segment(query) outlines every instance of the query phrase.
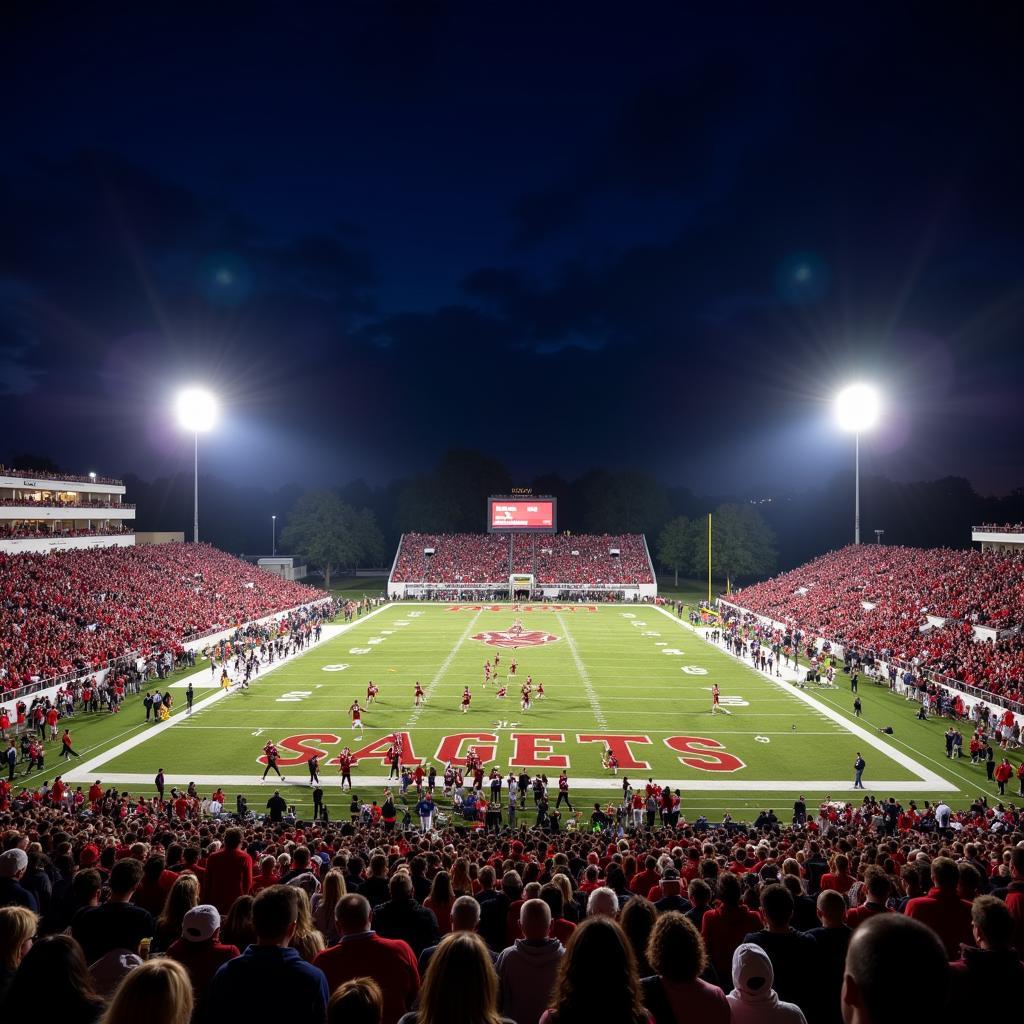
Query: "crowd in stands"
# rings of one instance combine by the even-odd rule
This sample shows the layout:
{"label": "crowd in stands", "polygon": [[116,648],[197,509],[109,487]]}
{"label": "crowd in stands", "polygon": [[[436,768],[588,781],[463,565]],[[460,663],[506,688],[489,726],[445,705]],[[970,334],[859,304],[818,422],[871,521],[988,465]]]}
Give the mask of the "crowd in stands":
{"label": "crowd in stands", "polygon": [[[587,535],[562,534],[536,536],[513,535],[511,545],[512,572],[532,573],[538,586],[566,585],[573,587],[641,584],[655,581],[642,535]],[[403,536],[392,577],[393,582],[463,585],[507,582],[510,572],[510,539],[506,534],[409,534]]]}
{"label": "crowd in stands", "polygon": [[156,546],[59,551],[48,554],[0,555],[0,688],[11,689],[26,683],[95,670],[130,654],[145,657],[153,652],[167,652],[177,658],[185,640],[232,627],[323,598],[323,592],[281,578],[209,546],[177,543]]}
{"label": "crowd in stands", "polygon": [[42,480],[67,481],[86,483],[98,483],[112,485],[123,485],[123,480],[91,474],[77,474],[61,472],[53,472],[36,469],[27,470],[8,467],[0,463],[0,476],[15,477],[31,480]]}
{"label": "crowd in stands", "polygon": [[130,534],[135,532],[134,524],[119,521],[110,522],[105,525],[91,528],[58,528],[51,520],[33,521],[18,520],[11,522],[0,523],[0,538],[11,539],[62,538]]}
{"label": "crowd in stands", "polygon": [[202,818],[180,793],[165,802],[94,786],[74,794],[58,779],[41,793],[0,794],[0,1014],[19,1021],[51,1011],[63,1022],[166,1024],[264,1019],[316,1024],[592,1024],[597,1020],[641,1024],[839,1024],[885,1024],[912,1019],[964,1019],[994,1000],[1010,1013],[1024,982],[1024,833],[1012,805],[999,822],[982,797],[958,814],[942,803],[919,810],[866,796],[860,805],[823,804],[815,814],[800,797],[787,826],[766,810],[753,825],[676,824],[575,832],[434,830],[418,832],[359,823],[304,822],[279,815]]}
{"label": "crowd in stands", "polygon": [[[908,664],[916,671],[940,674],[1013,701],[1024,697],[1024,641],[1018,633],[995,640],[975,640],[971,627],[983,624],[1004,631],[1024,624],[1024,556],[992,551],[905,548],[875,545],[845,547],[769,580],[736,591],[729,600],[744,609],[802,631],[806,635],[860,651],[871,651],[882,660]],[[945,621],[937,628],[928,617]]]}
{"label": "crowd in stands", "polygon": [[971,527],[975,531],[999,532],[1004,533],[1024,533],[1024,523],[1007,523],[1003,524],[987,523]]}
{"label": "crowd in stands", "polygon": [[69,508],[108,508],[112,507],[129,509],[136,508],[135,504],[116,501],[112,498],[74,499],[24,497],[6,498],[0,498],[0,506],[8,507],[13,506],[21,507],[30,506]]}

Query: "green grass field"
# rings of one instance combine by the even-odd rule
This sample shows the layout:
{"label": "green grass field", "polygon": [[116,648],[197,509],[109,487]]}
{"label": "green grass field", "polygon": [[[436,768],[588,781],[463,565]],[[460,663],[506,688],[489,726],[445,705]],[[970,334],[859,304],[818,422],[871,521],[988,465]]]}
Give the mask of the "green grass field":
{"label": "green grass field", "polygon": [[[320,750],[326,799],[334,817],[347,805],[331,761],[346,744],[355,751],[400,731],[408,734],[412,757],[443,767],[442,759],[474,742],[490,764],[545,772],[552,781],[566,764],[576,806],[617,797],[623,774],[635,781],[649,777],[682,789],[684,815],[749,819],[770,805],[783,817],[800,791],[810,800],[859,797],[852,787],[852,762],[859,749],[869,764],[864,778],[870,792],[920,800],[941,796],[959,806],[981,791],[993,792],[982,767],[944,759],[941,722],[917,722],[912,705],[871,684],[861,685],[864,719],[854,720],[850,693],[841,674],[839,688],[803,693],[790,683],[769,679],[715,647],[672,615],[651,606],[536,606],[518,611],[507,605],[477,607],[404,603],[386,606],[345,629],[329,626],[330,639],[258,678],[247,691],[219,693],[206,670],[198,675],[195,712],[186,717],[180,679],[175,685],[180,705],[170,724],[158,727],[141,723],[141,698],[131,698],[122,714],[76,727],[76,744],[85,756],[65,775],[71,782],[112,781],[133,792],[150,792],[155,771],[164,767],[171,785],[195,779],[203,791],[221,782],[230,798],[243,791],[256,809],[270,796],[271,778],[260,784],[262,746],[271,738],[281,749],[284,793],[302,809],[311,807],[306,750]],[[378,796],[387,773],[383,747],[354,766],[353,777],[366,796]],[[513,654],[520,667],[504,701],[496,698],[496,685],[483,686],[483,664],[500,652],[503,683]],[[369,678],[381,688],[377,702],[363,714],[364,735],[352,731],[347,709],[357,696],[364,705]],[[525,713],[520,709],[518,683],[528,675],[545,686],[546,696]],[[623,760],[618,779],[601,769],[600,759],[606,738],[620,745]],[[519,621],[524,629],[515,651],[484,642]],[[719,684],[728,714],[711,715],[711,683]],[[428,693],[423,709],[413,707],[413,686],[417,678]],[[467,684],[474,697],[469,713],[461,713],[458,699]],[[891,738],[877,732],[883,724],[895,727]]]}

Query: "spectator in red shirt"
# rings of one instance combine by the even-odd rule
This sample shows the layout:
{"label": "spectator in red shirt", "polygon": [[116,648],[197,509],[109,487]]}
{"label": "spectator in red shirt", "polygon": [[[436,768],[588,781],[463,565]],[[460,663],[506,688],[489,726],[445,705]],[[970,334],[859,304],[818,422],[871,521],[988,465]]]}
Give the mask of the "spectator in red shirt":
{"label": "spectator in red shirt", "polygon": [[339,901],[336,910],[337,928],[342,937],[338,944],[320,953],[314,961],[314,966],[322,970],[332,991],[344,982],[359,977],[370,977],[379,984],[384,996],[382,1024],[397,1024],[398,1019],[411,1008],[420,986],[420,978],[415,957],[410,946],[404,940],[383,938],[371,929],[371,909],[368,901],[360,894],[348,894]]}
{"label": "spectator in red shirt", "polygon": [[739,880],[733,873],[725,873],[719,877],[717,891],[719,903],[703,917],[701,931],[711,961],[720,978],[727,979],[731,977],[733,953],[748,933],[759,930],[762,926],[761,917],[741,904],[742,893]]}
{"label": "spectator in red shirt", "polygon": [[905,910],[905,915],[927,925],[938,935],[944,946],[949,960],[959,960],[961,944],[973,945],[971,905],[968,901],[961,899],[958,893],[959,870],[955,862],[946,857],[938,857],[931,864],[932,886],[927,895],[910,900]]}
{"label": "spectator in red shirt", "polygon": [[153,854],[146,861],[143,868],[143,878],[132,898],[132,902],[146,910],[155,918],[163,911],[168,894],[178,876],[176,872],[167,870],[165,857],[161,854]]}
{"label": "spectator in red shirt", "polygon": [[238,897],[249,893],[252,886],[252,860],[249,854],[241,849],[242,833],[239,828],[229,828],[224,837],[224,848],[208,857],[206,871],[206,887],[204,895],[208,903],[213,904],[222,914],[227,912]]}
{"label": "spectator in red shirt", "polygon": [[890,912],[886,903],[891,891],[891,885],[889,879],[881,868],[871,865],[865,873],[865,888],[867,892],[867,899],[865,903],[848,910],[846,915],[847,925],[853,930],[874,916]]}

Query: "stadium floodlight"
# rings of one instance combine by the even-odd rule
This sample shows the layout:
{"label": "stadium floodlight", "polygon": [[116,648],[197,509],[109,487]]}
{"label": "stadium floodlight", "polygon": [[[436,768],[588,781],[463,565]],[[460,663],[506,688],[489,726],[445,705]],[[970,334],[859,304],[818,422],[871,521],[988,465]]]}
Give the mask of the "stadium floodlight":
{"label": "stadium floodlight", "polygon": [[95,471],[91,471],[87,474],[92,482],[95,483],[97,478],[97,475]]}
{"label": "stadium floodlight", "polygon": [[198,437],[200,432],[207,432],[215,425],[217,417],[217,402],[213,394],[203,388],[189,387],[181,391],[178,395],[175,407],[178,421],[182,428],[193,433],[194,437],[194,521],[193,542],[198,544]]}
{"label": "stadium floodlight", "polygon": [[855,544],[860,545],[860,499],[859,476],[859,442],[861,433],[872,428],[878,420],[881,409],[881,399],[878,390],[868,384],[860,382],[849,385],[841,390],[836,397],[835,404],[836,416],[840,429],[855,433],[855,507],[854,512]]}
{"label": "stadium floodlight", "polygon": [[276,514],[272,514],[272,557],[276,557]]}

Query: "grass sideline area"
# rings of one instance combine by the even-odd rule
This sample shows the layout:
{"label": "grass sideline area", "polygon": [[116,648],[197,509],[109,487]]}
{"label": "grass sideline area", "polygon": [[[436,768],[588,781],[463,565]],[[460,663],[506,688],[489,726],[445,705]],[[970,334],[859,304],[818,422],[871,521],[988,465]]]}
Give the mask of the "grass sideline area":
{"label": "grass sideline area", "polygon": [[[329,627],[321,644],[256,679],[249,690],[225,695],[209,687],[209,671],[196,673],[196,711],[185,717],[182,674],[176,678],[173,726],[146,726],[140,696],[128,699],[121,714],[85,716],[71,723],[76,746],[86,757],[66,768],[69,782],[109,781],[132,793],[151,793],[154,772],[163,767],[172,785],[195,779],[202,793],[223,781],[229,808],[240,791],[258,812],[278,783],[260,783],[262,746],[271,738],[281,748],[282,792],[303,814],[312,810],[306,760],[311,749],[320,750],[326,800],[332,819],[347,815],[349,797],[338,789],[337,769],[329,763],[346,744],[355,750],[380,740],[382,746],[352,769],[357,794],[379,799],[387,773],[383,755],[391,732],[407,732],[413,756],[443,768],[444,756],[475,743],[507,773],[510,761],[555,780],[565,757],[576,809],[620,799],[623,774],[638,784],[649,778],[681,789],[685,818],[750,820],[768,806],[786,821],[795,796],[856,800],[851,767],[857,749],[865,752],[867,792],[919,802],[941,796],[959,808],[982,792],[996,798],[982,766],[944,758],[944,721],[918,722],[915,705],[868,683],[862,684],[863,719],[856,721],[845,675],[837,688],[803,693],[742,664],[670,613],[651,606],[534,606],[517,612],[511,605],[463,606],[410,602],[387,605],[348,627]],[[531,674],[547,691],[528,713],[520,711],[517,681],[501,701],[493,683],[484,689],[482,666],[500,653],[503,682],[513,653],[519,662],[518,681]],[[605,737],[611,736],[642,768],[623,767],[614,779],[599,764]],[[357,696],[364,705],[369,678],[381,688],[377,702],[363,715],[364,735],[353,732],[346,709]],[[514,651],[485,641],[509,642],[508,628],[518,621],[529,640]],[[712,681],[719,685],[728,714],[710,714]],[[413,708],[413,684],[419,678],[428,696],[424,709]],[[467,683],[474,695],[471,710],[463,715],[458,700]],[[57,746],[51,744],[49,768],[35,780],[54,777]],[[895,730],[890,738],[877,731],[888,724]]]}

